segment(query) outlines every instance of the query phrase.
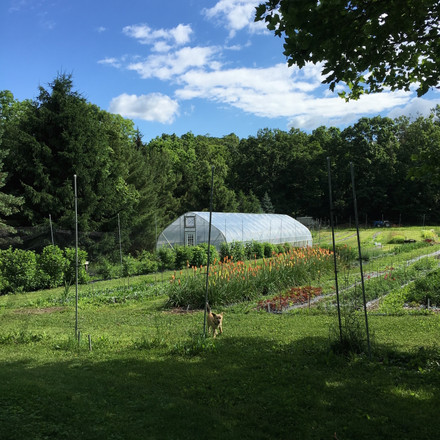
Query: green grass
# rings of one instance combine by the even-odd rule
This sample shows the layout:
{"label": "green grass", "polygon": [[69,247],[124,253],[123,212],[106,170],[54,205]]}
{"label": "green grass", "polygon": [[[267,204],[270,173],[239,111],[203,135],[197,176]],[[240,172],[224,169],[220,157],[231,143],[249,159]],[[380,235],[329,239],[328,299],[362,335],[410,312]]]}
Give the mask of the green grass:
{"label": "green grass", "polygon": [[[373,358],[364,355],[337,355],[330,348],[337,331],[337,316],[310,309],[278,315],[255,310],[256,300],[224,308],[224,334],[215,339],[199,337],[203,330],[203,311],[184,312],[165,308],[168,297],[161,288],[151,294],[140,287],[151,284],[151,280],[132,278],[129,286],[144,293],[134,297],[122,290],[123,280],[80,287],[79,319],[80,345],[74,337],[75,311],[73,302],[58,303],[62,291],[45,291],[0,297],[0,439],[14,440],[67,439],[336,439],[436,439],[440,430],[440,353],[438,342],[440,331],[440,315],[381,316],[369,314]],[[378,268],[381,263],[388,264],[388,256],[374,260]],[[92,352],[86,339],[90,333],[92,340]],[[404,256],[393,255],[394,261]]]}

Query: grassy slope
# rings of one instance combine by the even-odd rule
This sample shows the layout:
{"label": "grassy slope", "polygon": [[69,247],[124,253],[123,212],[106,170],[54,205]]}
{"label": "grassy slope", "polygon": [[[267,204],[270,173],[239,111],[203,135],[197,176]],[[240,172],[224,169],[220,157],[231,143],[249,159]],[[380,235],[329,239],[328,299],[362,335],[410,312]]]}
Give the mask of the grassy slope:
{"label": "grassy slope", "polygon": [[73,334],[74,307],[44,310],[25,305],[48,293],[41,292],[0,298],[0,439],[205,439],[333,439],[335,432],[338,439],[432,439],[438,436],[440,421],[437,415],[440,402],[440,380],[438,340],[440,333],[440,316],[382,317],[370,316],[370,325],[374,335],[373,360],[362,357],[346,358],[334,355],[329,348],[329,337],[336,323],[334,316],[303,313],[276,315],[257,312],[248,306],[235,306],[225,310],[225,334],[214,341],[209,338],[197,357],[184,355],[194,344],[193,333],[203,329],[203,312],[177,314],[163,309],[166,297],[159,297],[131,303],[99,306],[82,305],[79,312],[81,333],[92,335],[93,351],[89,351],[84,337],[79,350],[69,335]]}

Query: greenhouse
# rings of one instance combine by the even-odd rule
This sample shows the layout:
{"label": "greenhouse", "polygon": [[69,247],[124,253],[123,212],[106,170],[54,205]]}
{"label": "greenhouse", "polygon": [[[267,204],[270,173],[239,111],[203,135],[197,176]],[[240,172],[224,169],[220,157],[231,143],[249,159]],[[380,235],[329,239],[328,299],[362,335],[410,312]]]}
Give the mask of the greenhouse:
{"label": "greenhouse", "polygon": [[[266,242],[274,244],[289,243],[294,246],[303,247],[312,245],[312,237],[308,228],[288,215],[272,214],[256,214],[234,213],[212,212],[211,243],[219,249],[222,242]],[[208,243],[210,212],[188,212],[177,219],[172,223],[158,236],[157,249],[166,246],[174,247],[176,245],[194,246],[203,243]]]}

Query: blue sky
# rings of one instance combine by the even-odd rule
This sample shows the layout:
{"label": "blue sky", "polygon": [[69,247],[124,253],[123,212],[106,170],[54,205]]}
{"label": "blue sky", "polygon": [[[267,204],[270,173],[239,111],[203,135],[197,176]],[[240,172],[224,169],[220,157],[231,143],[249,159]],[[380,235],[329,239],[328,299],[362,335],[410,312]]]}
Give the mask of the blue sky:
{"label": "blue sky", "polygon": [[124,0],[0,0],[0,90],[8,89],[20,100],[36,98],[39,85],[45,87],[60,73],[72,73],[75,88],[89,101],[106,110],[133,120],[147,141],[164,133],[181,135],[189,131],[195,134],[223,136],[233,132],[241,138],[256,134],[259,129],[268,127],[286,130],[295,127],[309,132],[320,125],[344,127],[353,123],[363,116],[391,116],[426,114],[440,102],[440,92],[432,91],[420,99],[414,92],[386,92],[347,103],[322,85],[319,66],[307,65],[304,69],[288,68],[282,49],[283,41],[267,31],[262,23],[253,23],[254,9],[259,0]]}

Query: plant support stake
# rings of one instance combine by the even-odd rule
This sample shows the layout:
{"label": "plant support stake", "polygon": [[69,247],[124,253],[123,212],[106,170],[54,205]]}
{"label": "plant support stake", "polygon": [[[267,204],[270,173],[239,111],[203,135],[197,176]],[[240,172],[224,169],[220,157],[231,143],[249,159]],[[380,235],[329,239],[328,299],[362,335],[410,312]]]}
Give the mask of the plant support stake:
{"label": "plant support stake", "polygon": [[208,296],[209,280],[210,258],[211,233],[212,220],[213,200],[214,171],[215,167],[212,166],[211,186],[210,201],[210,214],[209,218],[208,241],[208,248],[207,259],[208,257],[206,276],[205,302],[204,309],[204,320],[203,333],[205,339],[206,337],[206,328],[207,310]]}
{"label": "plant support stake", "polygon": [[75,207],[75,334],[78,335],[78,226],[77,203],[77,175],[74,175],[74,185]]}
{"label": "plant support stake", "polygon": [[332,238],[334,261],[335,285],[337,302],[338,318],[339,329],[340,335],[340,341],[342,344],[342,327],[340,307],[339,293],[337,269],[337,261],[335,241],[334,226],[334,222],[333,218],[334,216],[332,196],[331,177],[330,157],[327,157],[328,176],[329,190],[330,215],[330,219],[332,234]]}
{"label": "plant support stake", "polygon": [[54,246],[54,239],[53,230],[52,223],[51,214],[49,214],[49,220],[50,226],[51,236],[52,246]]}
{"label": "plant support stake", "polygon": [[350,162],[351,177],[352,183],[353,197],[354,207],[355,219],[357,234],[358,251],[359,255],[359,261],[361,280],[362,291],[364,312],[365,318],[366,331],[368,350],[368,354],[371,359],[371,351],[368,320],[366,301],[365,292],[364,278],[363,273],[362,259],[360,239],[358,219],[357,201],[356,196],[354,174],[353,164],[354,163]]}
{"label": "plant support stake", "polygon": [[119,241],[120,259],[121,266],[121,270],[123,269],[123,265],[122,248],[121,232],[120,221],[120,216],[118,212],[118,227]]}

